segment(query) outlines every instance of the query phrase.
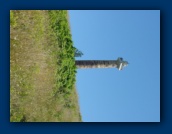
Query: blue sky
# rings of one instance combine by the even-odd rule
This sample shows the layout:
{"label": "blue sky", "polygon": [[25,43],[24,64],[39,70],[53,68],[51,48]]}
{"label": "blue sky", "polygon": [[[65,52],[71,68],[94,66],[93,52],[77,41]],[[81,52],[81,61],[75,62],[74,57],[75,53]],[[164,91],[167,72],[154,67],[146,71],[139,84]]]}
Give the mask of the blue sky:
{"label": "blue sky", "polygon": [[80,109],[83,121],[86,122],[160,122],[160,10],[69,10],[71,30],[74,46],[85,54],[81,57],[75,59],[82,60],[115,60],[119,57],[122,57],[129,62],[129,65],[120,71],[115,68],[101,69],[77,69],[77,80],[76,85],[78,93]]}

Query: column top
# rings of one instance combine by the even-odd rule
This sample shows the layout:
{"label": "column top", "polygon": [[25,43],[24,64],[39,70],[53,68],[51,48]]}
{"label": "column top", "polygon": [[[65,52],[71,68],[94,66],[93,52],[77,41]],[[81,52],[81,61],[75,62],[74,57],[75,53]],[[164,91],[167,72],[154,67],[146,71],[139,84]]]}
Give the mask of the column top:
{"label": "column top", "polygon": [[117,66],[118,70],[122,70],[123,68],[129,64],[128,61],[124,61],[122,57],[118,57],[117,62]]}

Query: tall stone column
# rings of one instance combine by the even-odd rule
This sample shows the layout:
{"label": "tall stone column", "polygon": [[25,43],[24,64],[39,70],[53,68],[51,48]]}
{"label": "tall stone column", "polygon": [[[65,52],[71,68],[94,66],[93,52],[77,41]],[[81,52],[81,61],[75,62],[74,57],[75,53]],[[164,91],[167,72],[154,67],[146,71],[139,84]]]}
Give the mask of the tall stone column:
{"label": "tall stone column", "polygon": [[76,60],[75,63],[78,69],[91,68],[119,68],[117,69],[122,70],[124,66],[127,66],[128,64],[128,62],[127,61],[123,61],[123,58],[119,58],[116,60]]}
{"label": "tall stone column", "polygon": [[76,63],[77,68],[110,68],[117,67],[117,61],[115,60],[78,60],[74,63]]}

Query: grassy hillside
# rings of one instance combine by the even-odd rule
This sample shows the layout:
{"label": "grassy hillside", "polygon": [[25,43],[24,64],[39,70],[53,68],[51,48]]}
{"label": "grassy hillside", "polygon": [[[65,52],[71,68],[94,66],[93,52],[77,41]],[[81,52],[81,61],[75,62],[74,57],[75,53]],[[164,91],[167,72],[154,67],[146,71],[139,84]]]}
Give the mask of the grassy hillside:
{"label": "grassy hillside", "polygon": [[78,102],[78,98],[75,87],[75,79],[76,69],[74,55],[76,49],[73,45],[68,22],[68,18],[67,11],[55,11],[37,10],[33,11],[21,10],[11,10],[10,13],[10,122],[57,122],[66,121],[68,122],[77,121],[77,122],[82,120],[80,114]]}

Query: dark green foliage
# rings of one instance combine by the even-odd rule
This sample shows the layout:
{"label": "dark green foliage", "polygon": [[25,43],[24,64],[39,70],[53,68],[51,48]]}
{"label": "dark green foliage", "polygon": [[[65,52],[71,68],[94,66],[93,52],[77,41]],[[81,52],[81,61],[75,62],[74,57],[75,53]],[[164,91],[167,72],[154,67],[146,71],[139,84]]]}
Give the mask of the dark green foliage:
{"label": "dark green foliage", "polygon": [[57,62],[59,66],[58,70],[57,71],[58,82],[57,85],[59,90],[54,92],[53,96],[54,95],[58,92],[61,93],[70,93],[71,90],[74,85],[76,80],[75,79],[76,69],[75,60],[74,58],[76,50],[77,50],[77,55],[81,55],[77,49],[73,46],[72,35],[71,37],[70,29],[68,23],[67,15],[67,11],[52,11],[54,10],[50,11],[49,10],[50,22],[53,30],[56,35],[58,44],[60,48],[60,50],[58,54],[59,58],[59,59]]}

